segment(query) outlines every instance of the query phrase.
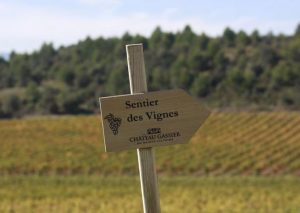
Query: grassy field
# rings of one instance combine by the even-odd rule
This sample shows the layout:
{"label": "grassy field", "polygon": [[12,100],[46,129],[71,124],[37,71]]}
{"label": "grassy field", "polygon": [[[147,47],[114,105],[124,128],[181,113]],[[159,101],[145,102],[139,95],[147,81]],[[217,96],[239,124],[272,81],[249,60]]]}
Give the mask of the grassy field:
{"label": "grassy field", "polygon": [[[28,177],[9,177],[1,178],[0,183],[0,212],[6,213],[11,212],[33,213],[66,212],[140,213],[142,210],[139,183],[137,177],[111,177],[85,176],[65,177],[59,176],[49,177],[40,177],[30,176]],[[201,212],[210,213],[224,212],[225,213],[296,213],[300,212],[300,181],[294,177],[277,178],[239,177],[224,178],[218,177],[205,178],[189,177],[164,177],[159,179],[162,212],[171,213],[197,213]]]}
{"label": "grassy field", "polygon": [[[213,113],[188,145],[178,145],[156,148],[156,158],[158,173],[166,175],[188,175],[199,176],[236,175],[251,176],[255,175],[274,176],[289,175],[300,176],[300,113],[279,112],[281,113]],[[67,117],[40,118],[0,121],[0,174],[4,175],[19,174],[67,174],[85,175],[89,174],[112,175],[136,175],[138,171],[135,150],[115,153],[105,153],[104,150],[99,116],[87,116]]]}
{"label": "grassy field", "polygon": [[[202,128],[197,133],[187,145],[179,145],[156,148],[156,162],[159,178],[162,212],[179,213],[191,212],[218,213],[278,213],[300,213],[300,113],[283,112],[274,113],[213,113]],[[102,213],[119,212],[129,213],[142,212],[139,182],[137,176],[138,172],[136,150],[114,153],[105,153],[102,138],[102,133],[99,116],[65,116],[61,117],[44,117],[16,120],[0,120],[0,212],[46,212],[98,212]]]}

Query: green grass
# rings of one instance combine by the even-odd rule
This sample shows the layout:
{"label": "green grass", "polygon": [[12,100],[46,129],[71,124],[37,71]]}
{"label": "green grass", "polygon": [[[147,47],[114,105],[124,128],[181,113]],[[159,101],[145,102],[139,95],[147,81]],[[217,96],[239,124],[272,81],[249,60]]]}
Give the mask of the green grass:
{"label": "green grass", "polygon": [[[0,179],[0,212],[20,212],[24,213],[29,212],[101,212],[105,213],[116,212],[128,212],[133,213],[142,211],[139,182],[137,177],[115,177],[81,176],[68,177],[58,176],[33,176],[23,177],[7,176]],[[299,179],[291,177],[272,178],[246,177],[217,178],[217,177],[206,178],[186,177],[164,177],[159,179],[162,212],[178,213],[187,212],[191,213],[196,212],[215,213],[219,212],[254,213],[263,213],[267,212],[278,213],[296,213],[300,212],[300,183]]]}

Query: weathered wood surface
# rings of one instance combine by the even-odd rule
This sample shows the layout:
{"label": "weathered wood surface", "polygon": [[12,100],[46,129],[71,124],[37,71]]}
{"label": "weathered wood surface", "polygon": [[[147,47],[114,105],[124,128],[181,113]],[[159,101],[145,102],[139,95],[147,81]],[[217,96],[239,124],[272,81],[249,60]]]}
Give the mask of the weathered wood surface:
{"label": "weathered wood surface", "polygon": [[[182,90],[167,90],[169,91],[150,92],[150,93],[109,97],[100,99],[104,130],[106,151],[116,151],[137,148],[142,148],[183,143],[187,143],[201,125],[209,115],[209,111],[196,100],[192,97]],[[119,122],[119,125],[112,125]]]}
{"label": "weathered wood surface", "polygon": [[197,101],[182,90],[164,91],[147,93],[147,85],[145,67],[144,63],[143,48],[141,44],[137,44],[126,46],[130,86],[131,95],[126,95],[100,98],[100,102],[106,151],[118,151],[128,149],[137,148],[144,213],[160,213],[160,205],[154,153],[153,146],[168,145],[182,143],[187,143],[192,136],[209,115],[209,111]]}
{"label": "weathered wood surface", "polygon": [[[160,204],[158,187],[156,171],[155,167],[155,163],[154,148],[144,148],[142,149],[137,149],[138,160],[140,176],[142,196],[143,205],[144,213],[160,213]],[[147,88],[146,75],[144,62],[143,47],[141,43],[137,45],[127,45],[126,47],[128,66],[130,85],[131,94],[147,92]]]}

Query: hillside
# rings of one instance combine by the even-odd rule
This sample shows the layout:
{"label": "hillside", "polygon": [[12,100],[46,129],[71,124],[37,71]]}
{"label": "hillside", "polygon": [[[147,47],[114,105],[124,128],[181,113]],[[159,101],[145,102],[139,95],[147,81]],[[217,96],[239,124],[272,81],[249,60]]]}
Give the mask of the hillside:
{"label": "hillside", "polygon": [[[261,112],[259,113],[213,113],[193,138],[189,144],[156,148],[156,163],[158,172],[162,175],[204,176],[233,175],[251,176],[255,175],[274,176],[291,175],[300,177],[300,114],[289,112]],[[16,120],[0,120],[0,144],[1,148],[0,157],[0,175],[29,174],[47,174],[67,175],[71,174],[84,175],[88,174],[105,175],[138,175],[136,151],[135,150],[115,153],[105,153],[101,134],[100,117],[96,116],[74,116],[44,117]]]}
{"label": "hillside", "polygon": [[131,35],[127,33],[119,38],[87,38],[73,45],[64,47],[54,48],[52,44],[45,44],[38,50],[29,54],[23,54],[12,52],[8,61],[0,57],[0,118],[22,117],[26,115],[55,114],[91,114],[98,111],[97,100],[101,96],[129,93],[125,48],[125,44],[143,43],[148,81],[149,91],[153,91],[174,88],[182,88],[188,91],[196,97],[202,99],[212,108],[218,109],[267,110],[279,109],[300,110],[300,24],[293,35],[274,35],[270,33],[262,36],[257,30],[248,34],[243,31],[235,32],[227,27],[221,36],[211,37],[203,33],[198,35],[188,26],[176,33],[164,32],[158,27],[148,38],[140,35]]}

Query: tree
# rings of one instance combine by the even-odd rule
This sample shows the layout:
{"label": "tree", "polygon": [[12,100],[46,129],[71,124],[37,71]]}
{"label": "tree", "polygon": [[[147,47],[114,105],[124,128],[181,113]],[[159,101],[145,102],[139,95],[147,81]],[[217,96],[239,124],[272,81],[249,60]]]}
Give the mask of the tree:
{"label": "tree", "polygon": [[251,41],[247,34],[243,31],[239,31],[236,37],[236,42],[239,47],[243,47],[249,45]]}
{"label": "tree", "polygon": [[296,28],[295,32],[295,36],[300,36],[300,22]]}
{"label": "tree", "polygon": [[[7,60],[0,57],[0,116],[16,116],[32,114],[69,114],[90,113],[98,111],[98,97],[119,94],[129,93],[129,88],[126,59],[125,44],[143,42],[149,90],[155,90],[175,88],[183,88],[192,92],[195,96],[203,97],[214,106],[230,107],[242,101],[246,104],[253,103],[263,106],[275,106],[279,105],[288,106],[288,109],[300,109],[297,96],[300,86],[300,25],[295,29],[295,34],[291,36],[282,34],[276,35],[271,33],[262,35],[256,30],[249,34],[243,31],[235,32],[227,26],[222,35],[214,37],[202,33],[197,35],[188,24],[184,29],[175,33],[171,32],[164,32],[158,26],[148,38],[138,34],[125,33],[123,36],[107,38],[101,37],[95,39],[87,37],[75,44],[56,48],[50,43],[44,43],[40,49],[29,54],[12,52]],[[23,106],[14,111],[8,112],[8,105],[17,106],[19,102]],[[7,97],[17,95],[11,99]]]}
{"label": "tree", "polygon": [[169,79],[167,71],[158,67],[153,70],[152,74],[149,79],[150,82],[149,86],[150,85],[151,90],[152,90],[169,89]]}
{"label": "tree", "polygon": [[2,117],[13,117],[18,115],[18,111],[20,110],[21,106],[21,99],[15,94],[11,94],[13,95],[8,96],[1,100],[1,111]]}
{"label": "tree", "polygon": [[46,86],[47,87],[43,87],[41,90],[42,95],[38,103],[37,109],[40,113],[45,114],[58,114],[59,110],[58,104],[57,101],[57,97],[60,92],[58,89],[52,87]]}
{"label": "tree", "polygon": [[9,87],[10,85],[9,78],[12,76],[8,75],[8,64],[1,56],[0,58],[0,89],[2,88]]}
{"label": "tree", "polygon": [[151,35],[149,39],[149,47],[153,49],[158,48],[156,47],[160,48],[160,44],[162,40],[163,34],[163,32],[162,32],[160,27],[156,27],[152,34]]}
{"label": "tree", "polygon": [[204,53],[199,51],[195,52],[190,54],[188,61],[188,62],[190,69],[194,71],[195,72],[203,71],[208,70],[211,66],[209,57]]}
{"label": "tree", "polygon": [[258,44],[260,42],[261,38],[259,32],[256,30],[254,30],[251,35],[250,38],[251,36],[251,43],[254,45]]}
{"label": "tree", "polygon": [[192,30],[192,28],[188,25],[187,25],[182,32],[178,32],[176,35],[175,43],[174,46],[177,52],[178,51],[179,51],[186,55],[187,55],[189,50],[192,48],[195,43],[196,39],[196,35]]}
{"label": "tree", "polygon": [[199,73],[197,77],[194,81],[191,88],[191,92],[196,96],[204,97],[208,95],[210,91],[210,82],[211,84],[210,74],[207,72],[202,72],[204,73]]}
{"label": "tree", "polygon": [[299,74],[298,77],[296,71],[293,70],[291,65],[283,61],[282,61],[272,70],[272,74],[271,76],[273,85],[278,88],[278,87],[289,86],[293,86],[294,83],[300,76]]}
{"label": "tree", "polygon": [[106,90],[108,94],[113,95],[117,95],[129,93],[129,86],[127,72],[125,63],[121,62],[119,63],[117,63],[115,68],[110,72],[106,86]]}
{"label": "tree", "polygon": [[63,82],[69,86],[73,86],[75,78],[76,77],[74,71],[73,72],[70,68],[66,67],[62,67],[61,70],[58,71],[59,79],[63,81]]}
{"label": "tree", "polygon": [[208,46],[208,44],[210,40],[210,38],[204,33],[201,34],[201,35],[197,37],[197,41],[196,41],[198,45],[194,46],[198,49],[201,50],[206,50]]}
{"label": "tree", "polygon": [[240,71],[234,68],[232,69],[231,69],[227,72],[227,76],[226,76],[229,83],[228,83],[231,87],[236,89],[239,88],[241,89],[241,87],[243,84],[243,79],[244,81],[243,75],[244,74]]}
{"label": "tree", "polygon": [[183,56],[182,56],[178,58],[173,65],[171,70],[170,83],[172,88],[180,88],[185,89],[189,88],[192,80],[192,76],[191,73]]}
{"label": "tree", "polygon": [[272,67],[276,65],[279,62],[280,58],[279,54],[272,48],[268,46],[262,46],[259,50],[258,56],[260,61],[260,64],[267,66],[271,66]]}
{"label": "tree", "polygon": [[26,92],[27,108],[30,112],[33,112],[35,110],[36,106],[42,95],[39,90],[38,86],[35,82],[31,82],[26,88]]}
{"label": "tree", "polygon": [[26,54],[22,55],[16,54],[12,54],[11,57],[9,64],[9,69],[12,73],[14,84],[16,84],[16,86],[20,86],[22,87],[27,85],[32,78],[30,66],[28,62],[29,62],[29,56]]}
{"label": "tree", "polygon": [[225,29],[223,33],[223,37],[224,41],[227,45],[227,46],[231,47],[234,46],[235,42],[236,35],[235,32],[228,27],[226,28]]}
{"label": "tree", "polygon": [[293,38],[291,42],[289,43],[287,55],[289,57],[294,61],[296,62],[296,63],[300,61],[300,36],[296,36],[298,37]]}
{"label": "tree", "polygon": [[66,114],[77,114],[81,112],[80,104],[81,105],[83,101],[84,100],[82,100],[84,96],[82,96],[81,92],[73,90],[62,90],[57,96],[57,105],[59,113]]}

